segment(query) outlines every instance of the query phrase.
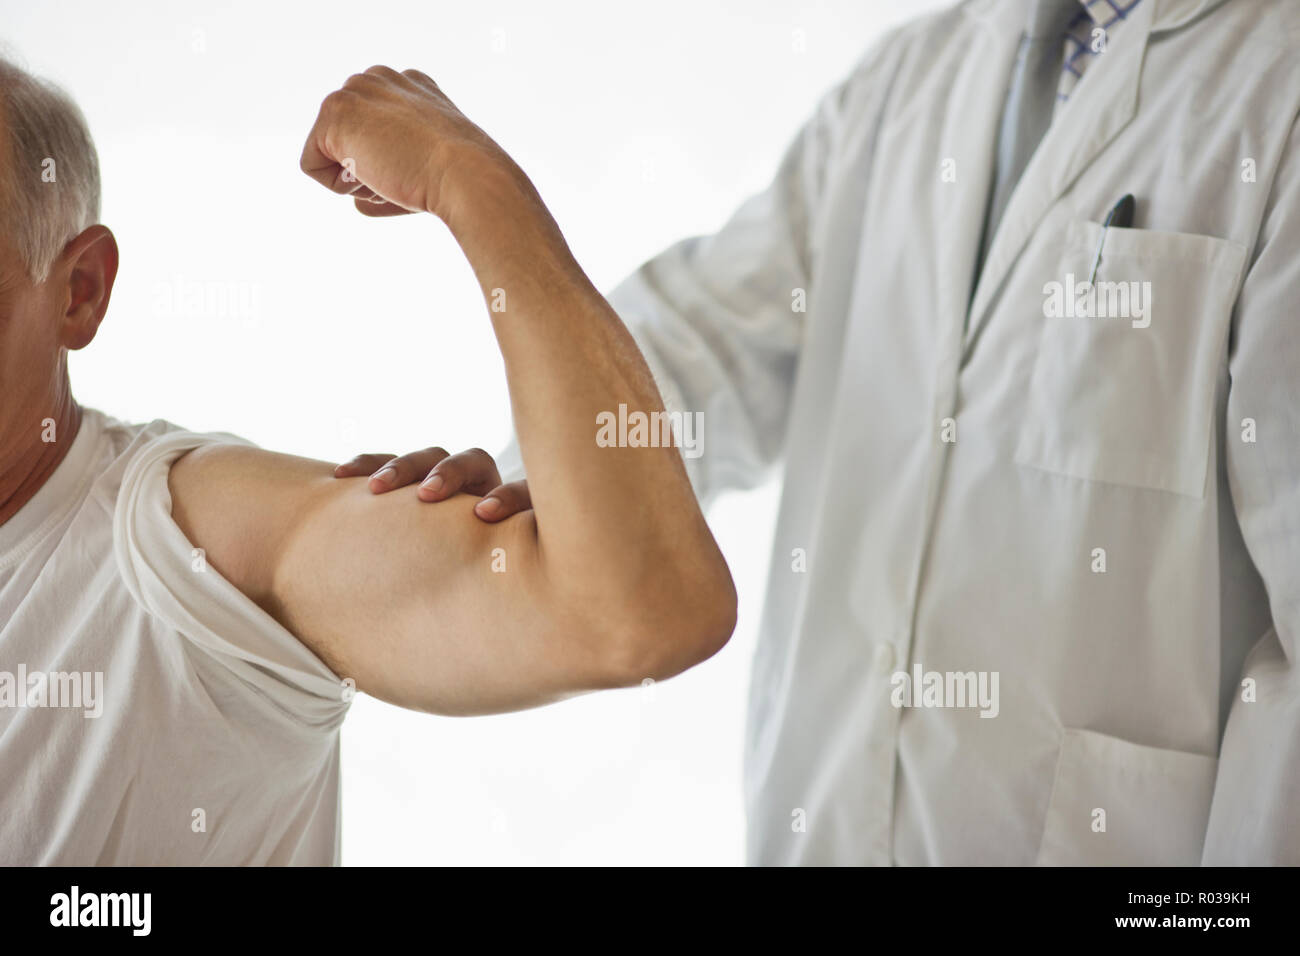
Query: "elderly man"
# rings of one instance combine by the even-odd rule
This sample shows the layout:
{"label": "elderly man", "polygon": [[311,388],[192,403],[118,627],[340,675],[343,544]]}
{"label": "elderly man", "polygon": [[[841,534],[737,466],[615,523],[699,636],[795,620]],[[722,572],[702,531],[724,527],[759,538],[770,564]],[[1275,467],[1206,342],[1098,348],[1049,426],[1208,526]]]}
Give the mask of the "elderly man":
{"label": "elderly man", "polygon": [[[527,177],[421,73],[372,67],[326,98],[302,154],[303,170],[371,215],[427,211],[449,224],[489,299],[507,369],[519,438],[531,480],[533,510],[490,525],[473,519],[474,496],[452,497],[438,508],[414,508],[415,492],[374,498],[360,479],[336,480],[331,465],[262,451],[230,436],[196,435],[169,424],[127,425],[74,402],[66,365],[67,351],[89,345],[105,315],[119,262],[114,237],[97,219],[100,189],[94,148],[78,109],[54,88],[0,61],[0,396],[0,823],[0,863],[327,864],[338,860],[338,731],[355,688],[408,708],[451,714],[485,713],[542,704],[576,693],[670,676],[715,653],[734,627],[735,595],[728,570],[697,507],[678,450],[662,445],[597,444],[596,417],[625,407],[649,416],[664,414],[652,378],[618,317],[586,279]],[[443,464],[451,485],[482,453],[473,451]]]}

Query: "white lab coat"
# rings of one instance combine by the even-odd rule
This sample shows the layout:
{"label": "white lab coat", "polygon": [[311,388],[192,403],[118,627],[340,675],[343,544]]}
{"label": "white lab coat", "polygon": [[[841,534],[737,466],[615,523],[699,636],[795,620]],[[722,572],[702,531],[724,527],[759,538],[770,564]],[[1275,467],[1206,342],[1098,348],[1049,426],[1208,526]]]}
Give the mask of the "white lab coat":
{"label": "white lab coat", "polygon": [[[1000,117],[1025,0],[972,0],[899,29],[876,45],[801,131],[770,188],[744,205],[717,235],[681,242],[642,267],[609,297],[639,339],[670,407],[704,413],[703,457],[686,461],[699,494],[754,485],[781,462],[785,479],[751,692],[745,761],[751,863],[1066,864],[1300,863],[1300,205],[1300,6],[1287,0],[1143,0],[1063,105],[1009,203],[970,301]],[[1138,200],[1134,227],[1107,232],[1097,280],[1150,282],[1150,319],[1046,317],[1046,283],[1089,276],[1107,211],[1126,192]],[[969,708],[895,707],[897,671],[998,673],[997,716]],[[804,289],[807,313],[792,308]]]}

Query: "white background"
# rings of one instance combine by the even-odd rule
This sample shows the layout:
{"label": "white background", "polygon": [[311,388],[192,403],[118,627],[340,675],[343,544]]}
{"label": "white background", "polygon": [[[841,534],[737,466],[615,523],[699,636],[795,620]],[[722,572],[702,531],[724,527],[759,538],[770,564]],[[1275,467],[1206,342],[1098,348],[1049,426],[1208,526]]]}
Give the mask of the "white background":
{"label": "white background", "polygon": [[[193,429],[231,431],[272,449],[336,461],[359,451],[403,451],[431,444],[498,449],[508,437],[509,413],[502,369],[478,288],[446,229],[430,217],[370,221],[297,171],[300,148],[324,95],[374,63],[423,69],[528,171],[591,277],[604,289],[676,238],[716,229],[744,197],[766,185],[788,141],[817,102],[886,27],[943,4],[942,0],[664,0],[638,5],[599,2],[133,3],[0,1],[2,38],[29,69],[58,81],[82,105],[98,144],[105,190],[103,216],[121,245],[121,269],[107,320],[93,346],[73,358],[73,383],[79,400],[127,420],[168,419]],[[743,861],[742,736],[748,669],[761,602],[776,489],[724,498],[709,516],[741,590],[741,620],[723,653],[690,673],[652,689],[605,693],[526,713],[477,719],[436,719],[358,697],[343,730],[345,864],[495,863],[730,864]]]}

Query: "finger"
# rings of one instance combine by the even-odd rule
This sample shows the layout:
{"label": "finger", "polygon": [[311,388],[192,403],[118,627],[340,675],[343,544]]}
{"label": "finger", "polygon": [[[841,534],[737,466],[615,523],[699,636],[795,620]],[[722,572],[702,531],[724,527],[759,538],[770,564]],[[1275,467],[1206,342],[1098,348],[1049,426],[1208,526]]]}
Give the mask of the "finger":
{"label": "finger", "polygon": [[388,202],[377,196],[377,201],[358,198],[354,200],[357,211],[369,217],[387,217],[412,214],[412,210]]}
{"label": "finger", "polygon": [[335,193],[350,194],[361,185],[353,169],[343,163],[344,157],[334,155],[326,149],[326,131],[331,129],[340,113],[352,103],[355,93],[347,89],[340,89],[332,93],[323,101],[317,118],[307,138],[300,159],[300,170]]}
{"label": "finger", "polygon": [[365,75],[375,76],[389,81],[400,82],[404,74],[384,65],[375,65],[364,71]]}
{"label": "finger", "polygon": [[475,507],[475,514],[483,520],[491,523],[500,521],[510,516],[530,509],[532,505],[528,485],[524,479],[493,488]]}
{"label": "finger", "polygon": [[411,210],[390,202],[384,197],[363,184],[359,184],[357,189],[352,193],[357,210],[366,215],[379,217],[411,214]]}
{"label": "finger", "polygon": [[501,479],[495,463],[491,456],[480,448],[474,448],[443,459],[433,467],[419,489],[419,497],[426,501],[439,501],[463,491],[479,495],[500,484]]}
{"label": "finger", "polygon": [[335,468],[334,475],[337,478],[354,477],[372,474],[384,464],[394,459],[396,456],[392,454],[368,453],[357,455],[348,461],[340,464]]}
{"label": "finger", "polygon": [[435,81],[426,74],[421,71],[413,69],[402,70],[402,75],[412,82],[428,91],[442,95],[442,92]]}
{"label": "finger", "polygon": [[394,458],[387,462],[370,476],[369,487],[372,493],[381,493],[415,483],[425,476],[434,466],[447,457],[449,453],[441,447],[433,447]]}

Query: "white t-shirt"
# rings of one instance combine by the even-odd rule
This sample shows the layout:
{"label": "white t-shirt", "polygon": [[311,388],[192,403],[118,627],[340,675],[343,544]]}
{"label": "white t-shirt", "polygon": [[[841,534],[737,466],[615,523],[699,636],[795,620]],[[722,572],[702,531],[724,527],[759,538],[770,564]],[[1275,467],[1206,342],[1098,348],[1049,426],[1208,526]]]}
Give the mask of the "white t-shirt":
{"label": "white t-shirt", "polygon": [[186,450],[215,441],[240,441],[232,436],[190,434],[164,421],[129,426],[87,408],[71,449],[38,494],[0,528],[0,864],[336,864],[339,844],[339,729],[352,695],[318,657],[204,562],[171,518],[167,476],[171,463]]}

